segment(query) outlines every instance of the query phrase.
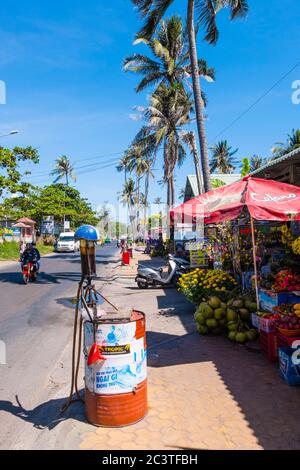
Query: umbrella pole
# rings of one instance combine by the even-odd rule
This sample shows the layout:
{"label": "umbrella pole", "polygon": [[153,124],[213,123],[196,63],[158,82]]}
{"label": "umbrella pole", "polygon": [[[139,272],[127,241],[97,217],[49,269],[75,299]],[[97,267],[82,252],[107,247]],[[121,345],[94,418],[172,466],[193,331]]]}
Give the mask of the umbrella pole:
{"label": "umbrella pole", "polygon": [[254,228],[254,224],[252,216],[250,215],[251,230],[252,238],[253,258],[254,265],[255,283],[256,298],[257,306],[258,311],[259,309],[259,302],[258,283],[258,274],[257,269],[256,250],[256,245]]}

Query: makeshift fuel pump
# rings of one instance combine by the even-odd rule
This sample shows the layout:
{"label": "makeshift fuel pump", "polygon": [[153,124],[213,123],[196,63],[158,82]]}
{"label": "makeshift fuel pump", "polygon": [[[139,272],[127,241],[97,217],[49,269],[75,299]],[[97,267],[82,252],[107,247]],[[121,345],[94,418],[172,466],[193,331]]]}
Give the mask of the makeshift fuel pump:
{"label": "makeshift fuel pump", "polygon": [[[122,426],[136,422],[143,418],[147,411],[147,378],[146,355],[145,318],[143,313],[130,309],[118,308],[96,290],[92,282],[96,275],[96,244],[99,237],[97,230],[93,227],[87,225],[79,228],[74,237],[80,240],[81,267],[82,273],[77,293],[74,325],[72,359],[72,375],[70,395],[62,410],[65,411],[72,402],[79,401],[85,403],[86,415],[89,422],[96,425],[105,426]],[[84,335],[83,348],[85,359],[85,401],[81,396],[78,389],[78,376],[80,361],[83,331]],[[110,306],[104,310],[101,304],[105,302]]]}

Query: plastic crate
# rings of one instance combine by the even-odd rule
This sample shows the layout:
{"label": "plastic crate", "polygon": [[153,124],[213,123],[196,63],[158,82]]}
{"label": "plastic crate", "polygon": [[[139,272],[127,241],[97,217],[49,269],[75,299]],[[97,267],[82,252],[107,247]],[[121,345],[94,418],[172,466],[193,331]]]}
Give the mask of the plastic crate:
{"label": "plastic crate", "polygon": [[282,304],[287,304],[288,302],[288,293],[286,292],[282,292],[278,293],[268,290],[260,289],[259,292],[259,298],[260,308],[265,311],[273,312],[273,308]]}
{"label": "plastic crate", "polygon": [[253,327],[258,328],[259,328],[259,324],[260,318],[256,313],[252,313],[251,318],[252,323]]}
{"label": "plastic crate", "polygon": [[263,331],[260,331],[260,335],[259,337],[260,343],[260,347],[261,351],[265,354],[270,362],[277,362],[278,360],[277,338],[277,334],[278,333],[274,332],[267,333]]}
{"label": "plastic crate", "polygon": [[279,361],[280,373],[284,381],[289,385],[295,386],[296,385],[300,386],[300,366],[299,359],[300,355],[299,352],[299,348],[297,349],[289,347],[284,347],[279,349]]}
{"label": "plastic crate", "polygon": [[292,292],[288,294],[288,304],[295,304],[300,303],[300,293],[299,291],[299,295],[297,295]]}
{"label": "plastic crate", "polygon": [[295,343],[293,342],[298,341],[300,346],[300,337],[289,337],[284,335],[279,332],[277,334],[277,345],[278,349],[284,347],[290,347]]}
{"label": "plastic crate", "polygon": [[275,332],[276,331],[275,322],[274,320],[265,318],[259,318],[259,325],[258,327],[260,331],[263,331],[267,333]]}

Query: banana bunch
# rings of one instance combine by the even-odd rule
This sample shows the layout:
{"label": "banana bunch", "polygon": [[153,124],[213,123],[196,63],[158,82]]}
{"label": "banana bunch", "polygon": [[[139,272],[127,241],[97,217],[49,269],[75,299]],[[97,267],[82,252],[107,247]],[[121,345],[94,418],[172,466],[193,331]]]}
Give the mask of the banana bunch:
{"label": "banana bunch", "polygon": [[300,303],[296,304],[293,305],[294,313],[299,319],[300,317]]}
{"label": "banana bunch", "polygon": [[295,254],[299,255],[300,253],[300,237],[299,237],[293,241],[292,244],[292,249]]}

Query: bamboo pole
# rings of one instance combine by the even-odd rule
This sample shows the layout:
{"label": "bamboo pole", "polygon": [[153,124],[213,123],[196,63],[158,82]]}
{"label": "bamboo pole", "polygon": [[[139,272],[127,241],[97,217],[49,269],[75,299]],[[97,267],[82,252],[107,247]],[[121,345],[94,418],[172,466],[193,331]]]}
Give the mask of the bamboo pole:
{"label": "bamboo pole", "polygon": [[255,285],[256,296],[257,308],[259,311],[259,302],[258,283],[258,274],[257,269],[256,250],[256,245],[254,228],[254,224],[252,216],[250,214],[251,229],[252,239],[253,259],[254,265]]}

